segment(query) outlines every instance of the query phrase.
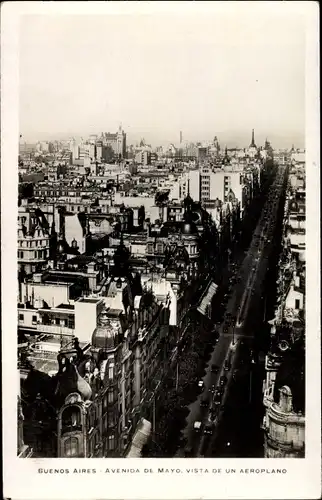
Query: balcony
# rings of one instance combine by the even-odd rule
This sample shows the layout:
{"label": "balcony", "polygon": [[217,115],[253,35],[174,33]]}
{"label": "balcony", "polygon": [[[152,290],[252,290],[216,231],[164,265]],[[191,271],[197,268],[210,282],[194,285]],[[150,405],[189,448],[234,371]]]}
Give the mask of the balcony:
{"label": "balcony", "polygon": [[74,335],[74,328],[70,328],[58,325],[47,325],[39,323],[38,322],[37,327],[38,332],[43,333],[47,333],[59,335],[65,334],[66,335]]}

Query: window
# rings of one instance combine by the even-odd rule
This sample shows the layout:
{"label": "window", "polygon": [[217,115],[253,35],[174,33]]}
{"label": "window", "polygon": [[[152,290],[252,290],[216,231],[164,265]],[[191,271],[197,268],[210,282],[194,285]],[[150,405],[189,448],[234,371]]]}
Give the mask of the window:
{"label": "window", "polygon": [[56,325],[60,325],[60,318],[55,318],[55,323]]}
{"label": "window", "polygon": [[300,309],[300,300],[299,299],[295,299],[295,309]]}
{"label": "window", "polygon": [[108,392],[108,403],[113,403],[114,397],[113,389],[110,389]]}
{"label": "window", "polygon": [[24,321],[24,314],[19,314],[19,321]]}
{"label": "window", "polygon": [[109,372],[108,370],[109,375],[109,379],[113,379],[114,377],[114,363],[111,363],[109,366]]}
{"label": "window", "polygon": [[109,450],[114,450],[115,444],[115,440],[114,435],[110,435],[109,438]]}
{"label": "window", "polygon": [[38,316],[34,315],[32,317],[32,324],[37,324],[37,317]]}
{"label": "window", "polygon": [[73,329],[74,329],[75,326],[74,317],[68,317],[68,321],[67,324],[68,328]]}
{"label": "window", "polygon": [[66,439],[64,445],[64,456],[67,457],[77,457],[79,453],[79,442],[77,438],[73,437],[70,437]]}
{"label": "window", "polygon": [[114,414],[113,412],[109,412],[108,415],[108,422],[109,426],[114,426],[115,423]]}

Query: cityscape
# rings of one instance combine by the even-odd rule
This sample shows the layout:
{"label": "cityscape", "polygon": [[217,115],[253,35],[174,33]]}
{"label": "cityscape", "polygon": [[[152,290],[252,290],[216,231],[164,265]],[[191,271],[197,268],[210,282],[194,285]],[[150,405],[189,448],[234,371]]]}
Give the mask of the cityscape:
{"label": "cityscape", "polygon": [[[239,130],[246,143],[225,127],[198,132],[182,125],[174,134],[169,120],[169,141],[154,138],[159,129],[147,119],[145,133],[120,112],[105,132],[101,121],[90,120],[87,133],[65,130],[61,115],[62,133],[27,135],[25,121],[19,132],[17,262],[18,266],[17,329],[18,340],[17,455],[22,458],[305,458],[305,393],[306,155],[305,146],[290,129],[286,134],[288,146],[275,145],[276,133],[259,109],[260,120]],[[122,75],[119,92],[124,96],[127,86]],[[153,116],[157,123],[160,103],[154,103]],[[137,90],[136,101],[144,101],[144,94]],[[163,62],[158,51],[158,74]],[[204,107],[202,113],[216,113]],[[225,100],[232,100],[227,89]]]}

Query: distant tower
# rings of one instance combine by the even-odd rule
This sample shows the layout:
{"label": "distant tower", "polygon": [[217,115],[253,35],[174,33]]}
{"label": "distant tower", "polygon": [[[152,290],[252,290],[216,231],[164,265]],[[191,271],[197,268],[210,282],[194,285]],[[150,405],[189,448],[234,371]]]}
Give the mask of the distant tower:
{"label": "distant tower", "polygon": [[183,136],[182,131],[180,131],[180,144],[182,144]]}
{"label": "distant tower", "polygon": [[256,146],[254,136],[254,129],[252,129],[252,138],[250,146],[250,148],[256,148]]}

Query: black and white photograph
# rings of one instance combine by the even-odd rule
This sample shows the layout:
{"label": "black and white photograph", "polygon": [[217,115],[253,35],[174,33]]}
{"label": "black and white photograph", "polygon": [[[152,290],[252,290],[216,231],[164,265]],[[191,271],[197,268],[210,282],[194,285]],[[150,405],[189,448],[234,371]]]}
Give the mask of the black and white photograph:
{"label": "black and white photograph", "polygon": [[[210,22],[204,22],[203,30],[192,20],[126,19],[64,17],[54,18],[27,17],[20,27],[20,109],[18,225],[18,368],[20,373],[18,454],[27,457],[305,457],[305,246],[304,35],[300,20],[296,26],[278,26],[273,39],[255,25],[250,43],[241,36],[220,40]],[[284,45],[278,45],[278,29],[290,31]],[[238,80],[238,93],[226,83]]]}
{"label": "black and white photograph", "polygon": [[[298,13],[258,11],[245,1],[245,10],[225,9],[225,2],[218,2],[218,10],[173,13],[165,10],[155,15],[149,10],[100,14],[28,13],[18,19],[18,121],[16,169],[17,197],[12,208],[16,215],[16,272],[16,365],[10,385],[16,399],[17,457],[29,459],[100,459],[302,459],[306,458],[307,412],[307,197],[311,196],[307,186],[307,156],[306,19]],[[284,461],[268,461],[257,470],[284,475]]]}

